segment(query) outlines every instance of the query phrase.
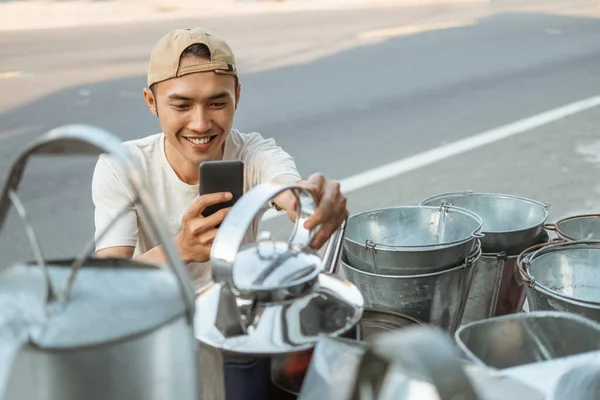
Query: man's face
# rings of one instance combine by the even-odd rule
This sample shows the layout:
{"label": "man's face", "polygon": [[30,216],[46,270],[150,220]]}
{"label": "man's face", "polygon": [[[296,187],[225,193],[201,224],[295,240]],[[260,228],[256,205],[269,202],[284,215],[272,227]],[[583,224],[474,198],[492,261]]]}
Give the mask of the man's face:
{"label": "man's face", "polygon": [[[159,118],[160,124],[168,142],[169,158],[174,158],[175,164],[188,163],[197,166],[204,161],[221,159],[222,155],[222,149],[227,136],[232,127],[234,115],[239,100],[240,90],[235,84],[235,78],[229,75],[219,74],[212,72],[201,72],[186,75],[157,83],[154,88],[155,96],[149,90],[145,90],[144,94],[150,108]],[[199,59],[192,57],[185,57],[180,62],[180,68],[197,63]]]}

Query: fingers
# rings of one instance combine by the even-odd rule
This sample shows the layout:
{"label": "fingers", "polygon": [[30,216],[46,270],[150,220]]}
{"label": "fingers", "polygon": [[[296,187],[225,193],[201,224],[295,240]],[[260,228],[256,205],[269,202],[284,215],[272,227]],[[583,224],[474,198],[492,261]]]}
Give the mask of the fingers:
{"label": "fingers", "polygon": [[198,240],[200,244],[207,246],[212,244],[217,234],[218,230],[217,228],[213,228],[209,230],[202,233],[198,235]]}
{"label": "fingers", "polygon": [[220,210],[213,214],[207,217],[196,217],[196,220],[190,224],[190,232],[194,235],[198,236],[214,228],[218,225],[221,224],[231,209],[231,206]]}
{"label": "fingers", "polygon": [[314,236],[310,244],[310,247],[317,250],[321,248],[337,230],[341,224],[345,221],[348,215],[348,212],[344,210],[344,211],[340,213],[338,217],[334,219],[329,222],[323,224]]}
{"label": "fingers", "polygon": [[306,221],[304,225],[306,229],[312,229],[334,218],[345,210],[346,206],[346,200],[340,191],[340,184],[336,181],[331,181],[324,184],[324,189],[322,193],[322,197],[314,214]]}
{"label": "fingers", "polygon": [[210,206],[228,201],[232,199],[232,194],[225,192],[221,192],[217,193],[206,194],[201,196],[193,202],[186,212],[183,217],[184,220],[189,220],[200,216],[204,209]]}

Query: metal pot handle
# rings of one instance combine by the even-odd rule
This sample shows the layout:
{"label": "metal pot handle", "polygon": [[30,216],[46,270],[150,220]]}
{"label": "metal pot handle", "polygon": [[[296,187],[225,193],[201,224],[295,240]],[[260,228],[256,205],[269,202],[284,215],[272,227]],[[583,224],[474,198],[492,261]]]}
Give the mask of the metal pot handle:
{"label": "metal pot handle", "polygon": [[[185,304],[188,321],[193,321],[195,295],[192,284],[187,275],[182,261],[170,238],[166,233],[165,224],[157,210],[157,206],[147,189],[145,180],[131,155],[116,136],[100,128],[81,124],[73,124],[59,127],[50,131],[34,140],[19,156],[12,167],[5,185],[0,196],[0,231],[1,231],[12,202],[23,220],[37,260],[45,271],[50,301],[55,294],[50,282],[48,272],[32,228],[28,221],[25,210],[16,193],[29,158],[34,155],[97,155],[103,153],[108,153],[116,158],[120,167],[128,178],[125,183],[138,197],[133,201],[139,208],[144,218],[162,245],[168,260],[168,265],[175,275],[179,285],[182,298]],[[87,259],[93,250],[93,245],[90,251],[82,253],[74,262],[71,275],[59,300],[67,300],[72,282],[79,266]]]}
{"label": "metal pot handle", "polygon": [[558,229],[557,224],[553,223],[544,223],[543,226],[544,229],[548,231],[556,232]]}
{"label": "metal pot handle", "polygon": [[560,238],[556,238],[547,242],[541,243],[530,247],[521,252],[517,258],[515,265],[516,270],[514,275],[522,277],[520,282],[519,279],[516,279],[517,283],[521,286],[524,284],[531,285],[534,283],[534,277],[530,276],[528,270],[529,260],[532,255],[537,251],[546,247],[553,244],[557,244],[566,242],[566,240]]}
{"label": "metal pot handle", "polygon": [[424,327],[409,327],[401,331],[389,333],[382,333],[373,338],[361,359],[351,398],[353,400],[377,400],[381,393],[385,379],[392,366],[397,365],[402,367],[407,373],[418,374],[419,378],[431,381],[435,387],[441,400],[451,400],[460,398],[462,400],[480,400],[464,370],[464,366],[455,352],[453,345],[445,333],[440,328]]}
{"label": "metal pot handle", "polygon": [[[242,196],[229,212],[218,231],[213,243],[210,256],[212,274],[214,282],[222,282],[235,291],[239,290],[233,280],[233,266],[238,253],[242,245],[244,237],[254,219],[259,213],[261,209],[278,195],[290,189],[296,198],[297,214],[294,229],[289,240],[291,246],[302,248],[309,247],[316,230],[309,231],[304,227],[304,223],[315,211],[316,200],[310,191],[297,184],[282,185],[270,182],[266,182],[254,187]],[[339,259],[341,243],[345,230],[345,221],[329,240],[323,259],[322,268],[328,274],[336,267],[328,267],[326,263]]]}

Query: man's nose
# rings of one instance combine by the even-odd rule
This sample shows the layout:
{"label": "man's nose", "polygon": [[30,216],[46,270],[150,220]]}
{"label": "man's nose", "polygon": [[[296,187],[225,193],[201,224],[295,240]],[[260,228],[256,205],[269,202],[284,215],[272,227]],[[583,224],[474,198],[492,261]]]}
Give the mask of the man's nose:
{"label": "man's nose", "polygon": [[188,129],[199,132],[204,132],[208,131],[212,128],[212,124],[210,116],[206,109],[203,107],[198,107],[194,112],[188,125]]}

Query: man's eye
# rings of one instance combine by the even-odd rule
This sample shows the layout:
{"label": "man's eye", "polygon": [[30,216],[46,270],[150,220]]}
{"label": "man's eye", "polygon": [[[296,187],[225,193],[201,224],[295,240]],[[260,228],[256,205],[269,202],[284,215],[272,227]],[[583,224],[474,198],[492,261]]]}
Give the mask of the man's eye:
{"label": "man's eye", "polygon": [[172,105],[175,109],[180,110],[184,110],[190,107],[186,104],[174,104]]}
{"label": "man's eye", "polygon": [[213,108],[217,108],[217,109],[225,107],[225,105],[228,103],[224,102],[214,102],[209,105]]}

